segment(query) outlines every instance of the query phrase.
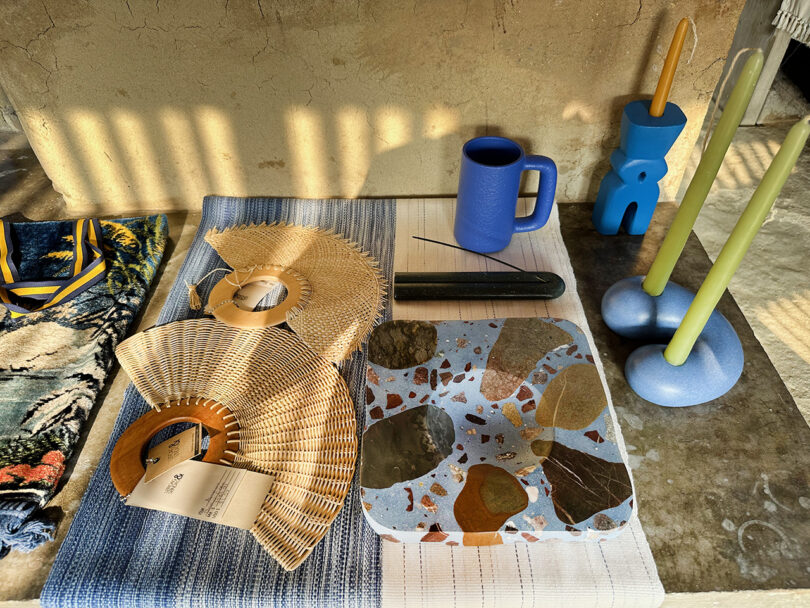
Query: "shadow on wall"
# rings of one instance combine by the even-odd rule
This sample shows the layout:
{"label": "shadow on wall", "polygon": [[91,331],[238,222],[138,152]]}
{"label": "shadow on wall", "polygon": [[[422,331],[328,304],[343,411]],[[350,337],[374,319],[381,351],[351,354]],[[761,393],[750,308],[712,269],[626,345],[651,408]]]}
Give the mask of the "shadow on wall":
{"label": "shadow on wall", "polygon": [[[112,207],[128,207],[127,201],[133,201],[138,208],[185,209],[199,203],[204,195],[213,193],[240,196],[292,195],[303,198],[372,198],[403,197],[403,193],[423,194],[413,184],[445,184],[445,189],[430,192],[431,196],[455,196],[463,142],[472,137],[496,135],[515,139],[527,153],[551,156],[560,169],[557,199],[570,200],[571,178],[581,180],[587,193],[579,200],[594,200],[602,178],[609,169],[609,155],[619,142],[618,124],[624,105],[638,96],[628,95],[615,98],[609,111],[617,127],[601,134],[595,147],[600,159],[579,161],[558,156],[559,142],[550,141],[533,144],[531,138],[492,124],[462,125],[460,110],[437,106],[420,114],[400,107],[386,106],[372,112],[348,105],[334,114],[306,105],[293,105],[284,110],[282,132],[275,145],[266,146],[262,155],[248,154],[241,139],[250,130],[235,130],[228,111],[209,105],[191,109],[167,107],[152,112],[136,111],[121,107],[105,113],[75,107],[62,112],[63,119],[46,118],[48,150],[41,154],[35,139],[33,145],[47,172],[54,175],[55,188],[68,183],[70,190],[63,193],[72,209],[94,208],[97,201],[112,201]],[[563,114],[570,120],[595,121],[582,104],[568,103]],[[522,179],[521,192],[527,195],[537,193],[537,173],[528,171]],[[276,191],[268,193],[266,182],[275,184]]]}
{"label": "shadow on wall", "polygon": [[[278,191],[268,194],[309,198],[387,198],[413,191],[412,184],[446,184],[450,187],[432,196],[455,196],[462,146],[468,138],[486,135],[512,136],[530,154],[555,154],[535,147],[527,136],[514,136],[495,125],[460,125],[460,111],[438,106],[419,114],[391,105],[371,112],[349,105],[332,115],[309,106],[294,105],[283,111],[283,146],[268,146],[261,158],[245,157],[241,140],[227,112],[210,105],[191,110],[166,107],[151,115],[123,108],[113,109],[106,115],[86,109],[66,109],[63,120],[47,120],[47,140],[52,149],[40,153],[34,140],[35,150],[49,173],[56,173],[55,185],[68,184],[71,190],[64,193],[71,208],[87,208],[99,201],[148,201],[155,209],[187,208],[209,193],[243,196],[268,195],[261,172],[271,172]],[[537,176],[525,172],[521,192],[531,194],[537,191]],[[380,195],[382,184],[389,184],[393,191]],[[60,151],[53,167],[54,149]]]}
{"label": "shadow on wall", "polygon": [[[279,191],[271,194],[309,198],[381,198],[403,196],[402,192],[414,192],[412,184],[447,184],[447,188],[431,196],[455,196],[463,142],[470,138],[487,135],[511,137],[529,154],[557,155],[533,145],[529,137],[511,134],[496,125],[459,125],[460,111],[438,106],[420,115],[395,106],[383,107],[371,114],[358,107],[347,106],[333,115],[308,106],[292,106],[283,112],[283,147],[268,147],[262,158],[251,158],[245,163],[241,142],[227,112],[210,106],[190,111],[171,108],[160,110],[151,118],[124,108],[111,111],[108,116],[82,109],[69,110],[63,123],[48,122],[48,135],[53,146],[62,151],[58,169],[64,181],[72,185],[71,202],[85,207],[87,201],[120,200],[151,201],[161,208],[183,208],[211,193],[245,196],[267,195],[266,186],[256,176],[257,170],[275,173],[272,179]],[[526,172],[522,178],[521,193],[536,194],[537,174]],[[587,200],[594,199],[601,174],[589,187]],[[602,138],[613,146],[619,132]],[[180,192],[169,192],[165,184],[176,184]],[[614,109],[619,117],[622,105]],[[607,167],[607,157],[599,165]],[[388,183],[391,191],[381,190]]]}
{"label": "shadow on wall", "polygon": [[[372,112],[348,105],[333,114],[307,105],[292,105],[282,112],[281,145],[268,145],[259,158],[244,155],[245,144],[227,111],[210,105],[188,110],[168,106],[150,113],[120,107],[105,114],[85,109],[64,110],[64,120],[47,120],[47,140],[52,149],[40,156],[44,164],[55,161],[53,151],[57,149],[56,166],[45,167],[59,176],[54,185],[68,184],[71,192],[64,192],[72,210],[127,208],[119,201],[135,201],[136,208],[188,209],[210,193],[244,196],[291,195],[303,198],[374,198],[403,197],[402,192],[413,192],[412,184],[449,184],[449,188],[431,195],[455,197],[462,145],[468,138],[486,135],[512,136],[528,153],[549,155],[561,166],[557,197],[566,200],[566,177],[579,174],[588,180],[586,200],[594,200],[602,178],[609,169],[609,155],[618,143],[620,129],[603,133],[598,147],[603,159],[583,166],[557,158],[552,144],[549,152],[522,135],[515,136],[495,124],[462,125],[460,110],[438,105],[420,114],[397,106],[384,106]],[[714,186],[729,189],[755,186],[779,148],[779,141],[769,140],[732,146]],[[609,112],[618,124],[624,105],[638,96],[627,95],[614,98]],[[537,192],[536,173],[526,172],[520,191],[528,195]],[[565,112],[588,122],[592,120],[573,104],[567,104]],[[699,150],[694,150],[686,175],[690,177],[699,161]],[[277,192],[268,192],[263,172],[271,172]],[[390,184],[393,190],[381,195],[381,184]],[[112,201],[109,208],[94,203],[98,201]]]}
{"label": "shadow on wall", "polygon": [[[622,101],[651,95],[674,27],[682,12],[692,14],[705,33],[691,65],[682,65],[671,96],[691,118],[702,118],[730,32],[727,16],[742,7],[742,0],[731,0],[723,8],[705,0],[687,0],[675,12],[668,3],[617,3],[607,11],[595,0],[574,11],[567,3],[540,4],[452,0],[427,7],[390,2],[227,3],[216,0],[162,4],[144,0],[90,4],[43,2],[33,7],[19,0],[0,3],[0,22],[18,24],[4,32],[0,44],[4,88],[20,114],[28,136],[44,168],[73,211],[108,206],[119,210],[197,207],[205,193],[313,197],[447,196],[455,193],[462,144],[475,135],[495,132],[520,140],[528,153],[550,156],[559,166],[558,201],[593,200],[619,134]],[[688,124],[682,147],[674,149],[663,197],[673,198],[697,128]],[[537,175],[530,175],[523,186],[526,194],[536,191]]]}
{"label": "shadow on wall", "polygon": [[[360,108],[348,106],[331,115],[309,106],[293,105],[283,111],[283,131],[275,145],[268,145],[261,157],[243,155],[244,148],[226,110],[207,105],[192,110],[166,107],[150,115],[122,108],[112,110],[106,115],[91,110],[74,108],[64,111],[64,120],[47,119],[47,139],[51,150],[37,150],[37,139],[31,141],[47,172],[60,176],[54,185],[68,184],[71,192],[64,192],[71,206],[86,207],[94,201],[148,201],[158,208],[186,208],[209,193],[243,196],[267,195],[265,181],[274,183],[280,194],[309,198],[382,196],[372,176],[397,175],[393,183],[438,182],[456,180],[460,157],[459,112],[438,106],[419,115],[394,106],[383,107],[371,114]],[[271,180],[264,179],[263,172],[273,173]],[[440,194],[454,196],[454,189]],[[419,175],[412,175],[414,166],[418,167]],[[54,149],[59,151],[54,167]]]}

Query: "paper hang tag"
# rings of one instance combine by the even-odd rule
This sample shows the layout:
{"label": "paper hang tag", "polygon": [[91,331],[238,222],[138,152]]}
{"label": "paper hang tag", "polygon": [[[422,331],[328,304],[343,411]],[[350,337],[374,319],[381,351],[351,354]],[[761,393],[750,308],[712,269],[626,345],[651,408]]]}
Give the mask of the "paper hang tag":
{"label": "paper hang tag", "polygon": [[248,530],[252,527],[258,516],[265,498],[274,480],[273,476],[237,468],[192,460],[186,460],[147,484],[142,478],[126,500],[127,505],[162,511],[214,523]]}
{"label": "paper hang tag", "polygon": [[275,290],[282,288],[282,284],[278,281],[266,280],[262,280],[249,283],[239,289],[233,296],[233,300],[237,307],[250,311],[254,311],[263,298]]}
{"label": "paper hang tag", "polygon": [[148,483],[157,477],[180,463],[195,457],[201,453],[202,431],[202,425],[198,424],[153,447],[148,451],[144,481]]}

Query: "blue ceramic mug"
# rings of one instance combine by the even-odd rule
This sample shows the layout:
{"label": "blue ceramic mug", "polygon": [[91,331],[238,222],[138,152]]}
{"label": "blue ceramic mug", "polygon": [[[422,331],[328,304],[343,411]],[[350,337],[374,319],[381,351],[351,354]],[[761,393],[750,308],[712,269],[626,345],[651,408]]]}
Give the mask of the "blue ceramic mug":
{"label": "blue ceramic mug", "polygon": [[[455,220],[454,235],[457,242],[464,247],[480,253],[488,253],[502,250],[509,244],[513,233],[531,231],[543,227],[547,222],[554,199],[557,177],[556,166],[550,158],[543,156],[527,156],[521,146],[512,140],[503,137],[487,136],[470,139],[463,147]],[[534,210],[528,217],[515,218],[521,175],[525,170],[538,170],[540,174],[539,188]]]}

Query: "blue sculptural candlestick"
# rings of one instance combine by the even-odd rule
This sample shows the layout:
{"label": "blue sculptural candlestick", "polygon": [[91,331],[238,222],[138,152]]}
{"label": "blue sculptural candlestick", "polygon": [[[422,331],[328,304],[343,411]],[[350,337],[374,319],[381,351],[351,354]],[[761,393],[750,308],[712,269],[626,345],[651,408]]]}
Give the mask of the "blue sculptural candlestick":
{"label": "blue sculptural candlestick", "polygon": [[665,156],[677,139],[686,124],[686,116],[676,104],[666,103],[663,115],[658,117],[649,114],[650,100],[638,100],[626,104],[622,117],[620,147],[611,154],[610,160],[612,169],[602,180],[591,220],[599,233],[607,235],[617,234],[621,226],[628,234],[638,235],[646,232],[659,197],[658,182],[666,175],[667,167]]}
{"label": "blue sculptural candlestick", "polygon": [[[734,328],[716,307],[757,233],[763,224],[810,136],[810,114],[792,127],[696,294],[670,281],[661,289],[651,289],[643,277],[632,277],[618,281],[603,295],[601,311],[605,324],[622,337],[651,342],[630,354],[625,366],[625,375],[630,386],[642,398],[662,406],[679,407],[701,404],[722,396],[736,384],[744,369],[744,354],[740,340]],[[676,216],[689,217],[683,225],[688,234],[696,218],[682,204]],[[662,279],[667,281],[676,260],[672,260]],[[662,247],[656,259],[670,255]]]}

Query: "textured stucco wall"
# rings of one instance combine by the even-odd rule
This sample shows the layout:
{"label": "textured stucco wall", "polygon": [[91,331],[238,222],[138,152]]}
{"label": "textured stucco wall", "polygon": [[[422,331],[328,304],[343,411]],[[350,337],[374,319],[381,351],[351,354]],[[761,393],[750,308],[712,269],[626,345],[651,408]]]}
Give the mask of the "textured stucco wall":
{"label": "textured stucco wall", "polygon": [[668,159],[671,168],[661,198],[672,200],[728,50],[744,0],[626,0],[602,1],[450,0],[439,2],[288,0],[148,0],[40,1],[6,0],[0,4],[0,79],[46,172],[74,211],[98,208],[119,210],[198,206],[204,193],[286,195],[307,197],[452,194],[456,190],[460,145],[475,134],[500,134],[519,139],[530,152],[552,156],[560,170],[558,200],[593,200],[612,148],[616,145],[621,108],[627,101],[652,94],[676,22],[686,14],[694,18],[700,38],[691,64],[686,64],[693,42],[689,38],[670,99],[682,106],[690,122]]}

